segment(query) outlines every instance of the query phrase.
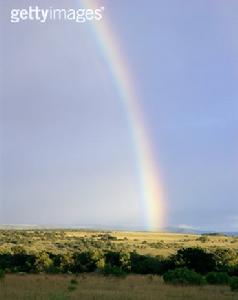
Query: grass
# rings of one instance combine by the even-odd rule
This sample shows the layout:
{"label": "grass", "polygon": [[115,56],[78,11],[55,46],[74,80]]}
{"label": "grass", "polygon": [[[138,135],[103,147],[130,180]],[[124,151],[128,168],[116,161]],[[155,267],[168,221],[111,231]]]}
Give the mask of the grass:
{"label": "grass", "polygon": [[[238,300],[238,292],[232,292],[228,286],[218,286],[208,285],[200,287],[190,286],[176,286],[166,285],[160,276],[154,276],[130,275],[125,278],[105,277],[96,273],[76,276],[66,275],[53,275],[7,274],[5,278],[0,283],[0,300],[74,300],[78,299],[87,300],[95,300],[99,299],[106,300],[174,300],[178,299],[185,300]],[[199,236],[201,235],[167,233],[112,231],[108,232],[77,230],[0,230],[0,252],[11,251],[17,246],[22,247],[29,252],[51,251],[54,253],[68,253],[80,248],[90,249],[94,247],[102,247],[106,249],[126,249],[127,252],[135,250],[137,253],[168,256],[183,247],[194,247],[198,246],[210,250],[220,248],[238,250],[238,237],[230,237],[219,235]],[[106,240],[108,234],[112,239]]]}
{"label": "grass", "polygon": [[[117,244],[122,244],[130,247],[135,249],[138,253],[143,254],[160,255],[167,256],[174,253],[179,249],[183,247],[201,247],[207,249],[221,248],[238,249],[238,238],[221,235],[208,235],[205,242],[200,239],[202,235],[192,234],[188,234],[161,232],[141,232],[119,231],[113,231],[109,233],[118,239],[112,243]],[[75,239],[84,237],[85,238],[94,238],[98,232],[82,231],[69,231],[71,230],[65,232],[65,238]],[[155,245],[158,244],[158,247]]]}
{"label": "grass", "polygon": [[194,247],[198,246],[207,249],[223,248],[238,250],[238,237],[232,237],[217,235],[202,236],[193,234],[183,234],[152,232],[138,232],[112,231],[108,233],[116,239],[114,240],[106,241],[102,239],[101,235],[105,234],[105,232],[95,231],[73,230],[62,230],[0,230],[0,252],[3,252],[12,247],[17,246],[23,246],[28,252],[35,251],[48,251],[56,253],[61,253],[74,250],[85,246],[85,240],[90,246],[92,243],[101,243],[100,245],[107,247],[108,243],[113,246],[121,248],[127,248],[129,252],[134,250],[141,254],[161,255],[166,256],[176,252],[179,249],[183,247]]}
{"label": "grass", "polygon": [[[238,299],[238,293],[230,291],[229,287],[223,286],[206,286],[200,287],[176,286],[166,285],[160,276],[151,276],[131,275],[123,279],[111,277],[105,277],[95,274],[79,275],[76,280],[74,276],[66,275],[41,275],[7,275],[4,281],[0,285],[0,299],[7,300],[74,300],[78,299],[89,300],[95,300],[99,299],[106,300],[159,300],[174,300],[178,299],[199,300],[234,300]],[[77,280],[77,284],[72,289],[72,281]]]}

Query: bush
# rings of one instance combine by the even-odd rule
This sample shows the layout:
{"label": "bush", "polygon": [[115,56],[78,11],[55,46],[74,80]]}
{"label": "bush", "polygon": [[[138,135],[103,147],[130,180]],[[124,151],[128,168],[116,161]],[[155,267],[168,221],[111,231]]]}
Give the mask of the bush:
{"label": "bush", "polygon": [[211,272],[206,275],[206,280],[209,284],[216,285],[216,284],[221,285],[225,285],[229,283],[230,279],[229,275],[227,273],[223,272]]}
{"label": "bush", "polygon": [[60,272],[59,268],[54,265],[50,265],[45,271],[49,274],[56,274],[60,273]]}
{"label": "bush", "polygon": [[201,241],[199,242],[204,243],[209,242],[209,238],[208,237],[203,235],[203,236],[198,237],[197,240],[197,241]]}
{"label": "bush", "polygon": [[42,253],[38,253],[35,262],[35,268],[36,272],[44,272],[51,268],[53,264],[53,262],[49,256],[50,255],[46,252],[40,252]]}
{"label": "bush", "polygon": [[129,272],[131,268],[130,253],[113,251],[109,251],[105,253],[105,264],[118,267],[122,269],[123,271],[128,272]]}
{"label": "bush", "polygon": [[158,257],[160,256],[155,257],[147,255],[142,255],[134,252],[132,253],[131,254],[131,271],[135,273],[142,274],[157,274],[162,275],[169,270],[175,268],[175,264],[174,264],[173,260],[162,258],[164,257]]}
{"label": "bush", "polygon": [[238,277],[238,265],[236,264],[237,265],[233,265],[229,266],[228,271],[228,273],[231,277],[232,276]]}
{"label": "bush", "polygon": [[[216,264],[216,270],[222,272],[230,272],[230,268],[231,269],[236,265],[237,261],[237,253],[235,250],[231,249],[223,249],[217,248],[213,253],[215,258]],[[235,273],[234,275],[236,276]]]}
{"label": "bush", "polygon": [[97,271],[100,271],[104,269],[105,265],[105,260],[106,259],[103,258],[99,259],[96,263]]}
{"label": "bush", "polygon": [[238,291],[238,277],[232,277],[230,281],[230,287],[232,291]]}
{"label": "bush", "polygon": [[5,277],[5,272],[4,271],[0,269],[0,281],[4,279]]}
{"label": "bush", "polygon": [[176,284],[191,285],[202,285],[206,283],[206,282],[202,275],[199,274],[192,270],[190,270],[186,268],[176,268],[178,269],[170,270],[163,275],[163,278],[166,283]]}
{"label": "bush", "polygon": [[78,283],[78,281],[77,280],[73,278],[73,279],[70,280],[70,284],[73,285],[77,285]]}
{"label": "bush", "polygon": [[93,256],[93,253],[89,251],[87,252],[75,253],[73,257],[74,259],[74,263],[72,269],[72,270],[74,273],[87,272],[92,272],[96,270],[96,261]]}
{"label": "bush", "polygon": [[104,267],[103,271],[104,275],[113,275],[119,277],[124,277],[126,276],[126,272],[120,267],[114,266],[109,265],[111,264],[106,264]]}
{"label": "bush", "polygon": [[202,274],[205,274],[209,272],[216,271],[216,264],[215,255],[211,253],[206,252],[204,249],[200,248],[185,248],[178,250],[177,254],[174,257],[175,264],[179,267],[186,267],[195,271]]}

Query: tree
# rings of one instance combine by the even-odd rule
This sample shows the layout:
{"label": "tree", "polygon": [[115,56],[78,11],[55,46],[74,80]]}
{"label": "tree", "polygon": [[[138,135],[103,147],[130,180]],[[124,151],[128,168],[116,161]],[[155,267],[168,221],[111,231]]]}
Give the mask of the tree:
{"label": "tree", "polygon": [[172,270],[170,270],[164,274],[163,278],[166,283],[176,284],[191,285],[202,285],[206,283],[206,282],[202,275],[199,274],[192,270],[189,270],[189,269],[185,267],[186,268],[179,268]]}
{"label": "tree", "polygon": [[205,274],[209,272],[217,270],[216,269],[216,262],[215,255],[211,253],[207,253],[204,249],[200,248],[184,248],[179,250],[178,250],[177,254],[174,256],[174,260],[177,267],[186,267],[195,271],[202,274]]}
{"label": "tree", "polygon": [[35,270],[38,272],[42,272],[46,271],[53,265],[53,261],[52,260],[49,256],[49,254],[45,252],[41,252],[36,256],[35,265]]}

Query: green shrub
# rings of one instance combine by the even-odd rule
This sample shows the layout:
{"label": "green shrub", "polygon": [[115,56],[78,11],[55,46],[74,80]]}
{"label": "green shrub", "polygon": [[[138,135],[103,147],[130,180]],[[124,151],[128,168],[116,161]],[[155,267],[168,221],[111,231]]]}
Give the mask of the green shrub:
{"label": "green shrub", "polygon": [[49,256],[50,255],[46,252],[40,252],[39,254],[38,252],[35,262],[35,270],[38,272],[44,272],[50,269],[50,268],[53,264],[53,262]]}
{"label": "green shrub", "polygon": [[129,272],[131,268],[130,253],[119,251],[107,251],[105,254],[105,264],[118,267],[124,270],[125,271]]}
{"label": "green shrub", "polygon": [[236,265],[229,265],[228,268],[228,273],[231,277],[232,276],[238,277],[238,264],[234,264]]}
{"label": "green shrub", "polygon": [[174,261],[170,259],[166,259],[162,257],[157,256],[155,257],[148,255],[142,255],[132,251],[131,256],[131,270],[133,273],[144,274],[158,274],[162,275],[169,270],[174,269],[175,267]]}
{"label": "green shrub", "polygon": [[232,277],[230,281],[230,287],[232,291],[238,291],[238,277]]}
{"label": "green shrub", "polygon": [[183,248],[177,251],[177,253],[173,258],[177,267],[186,267],[197,272],[202,274],[206,274],[209,272],[216,271],[216,261],[214,253],[210,253],[205,250],[201,248],[193,247],[189,247],[191,248]]}
{"label": "green shrub", "polygon": [[75,291],[77,287],[74,285],[69,285],[68,287],[68,291],[71,292]]}
{"label": "green shrub", "polygon": [[199,274],[192,270],[186,269],[188,268],[176,268],[178,269],[170,270],[163,275],[163,278],[166,283],[176,284],[191,285],[202,285],[206,283],[206,282],[203,276]]}
{"label": "green shrub", "polygon": [[216,284],[221,285],[225,285],[229,283],[230,279],[229,275],[227,273],[223,272],[211,272],[206,275],[206,279],[207,283],[216,285]]}
{"label": "green shrub", "polygon": [[47,273],[52,274],[56,274],[60,273],[60,272],[59,268],[53,265],[50,265],[46,270]]}
{"label": "green shrub", "polygon": [[198,241],[200,241],[202,243],[209,242],[209,238],[208,237],[203,235],[203,236],[198,237],[197,240]]}
{"label": "green shrub", "polygon": [[0,281],[4,279],[5,277],[5,272],[4,271],[0,269]]}
{"label": "green shrub", "polygon": [[71,279],[70,282],[71,285],[77,285],[78,283],[79,282],[75,279]]}
{"label": "green shrub", "polygon": [[106,259],[102,258],[100,259],[96,262],[97,270],[98,271],[100,271],[104,269],[105,265],[105,260]]}
{"label": "green shrub", "polygon": [[[216,270],[222,272],[230,272],[230,268],[231,269],[236,265],[238,257],[237,254],[236,250],[232,249],[227,249],[219,248],[214,251],[213,252],[215,258],[216,264]],[[235,273],[234,276],[236,276]]]}
{"label": "green shrub", "polygon": [[124,277],[126,276],[126,272],[120,267],[116,266],[111,266],[110,264],[106,264],[103,270],[104,275],[111,275],[119,277]]}
{"label": "green shrub", "polygon": [[85,251],[87,252],[76,253],[75,252],[73,256],[74,260],[73,267],[72,269],[73,273],[92,272],[96,270],[96,258],[94,258],[94,253],[91,251]]}

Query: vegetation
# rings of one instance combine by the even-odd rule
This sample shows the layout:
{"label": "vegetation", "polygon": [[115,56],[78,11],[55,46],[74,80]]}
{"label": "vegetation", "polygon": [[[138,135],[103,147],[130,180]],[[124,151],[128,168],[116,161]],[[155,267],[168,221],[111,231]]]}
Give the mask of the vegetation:
{"label": "vegetation", "polygon": [[218,235],[200,236],[190,235],[155,233],[141,233],[80,231],[60,230],[1,230],[0,235],[0,280],[7,281],[12,274],[22,275],[27,274],[46,274],[55,278],[56,274],[63,274],[58,276],[75,276],[69,280],[63,295],[52,295],[50,299],[69,299],[79,289],[83,276],[87,273],[101,275],[101,277],[110,278],[114,277],[118,280],[126,280],[125,277],[131,274],[140,274],[144,279],[146,274],[153,281],[156,276],[161,276],[166,284],[186,285],[218,285],[230,287],[237,297],[238,283],[238,247],[237,238]]}
{"label": "vegetation", "polygon": [[192,270],[190,270],[187,268],[175,268],[177,269],[167,271],[164,275],[163,278],[166,283],[176,284],[189,285],[204,285],[206,282],[203,276],[199,274]]}
{"label": "vegetation", "polygon": [[172,300],[176,299],[193,300],[237,300],[237,291],[232,291],[228,286],[200,285],[202,286],[176,285],[165,284],[160,276],[142,275],[128,275],[126,278],[102,276],[94,273],[78,275],[77,279],[78,283],[77,285],[70,283],[71,279],[76,277],[73,275],[44,275],[46,274],[20,275],[14,274],[6,275],[5,281],[3,285],[0,284],[0,299],[7,300],[75,300],[81,299],[84,300],[136,300]]}
{"label": "vegetation", "polygon": [[238,291],[238,277],[232,277],[230,281],[230,286],[232,291]]}
{"label": "vegetation", "polygon": [[0,281],[2,281],[5,277],[5,272],[4,271],[0,269]]}
{"label": "vegetation", "polygon": [[206,275],[206,279],[207,283],[214,285],[225,285],[229,284],[230,280],[231,280],[228,274],[224,272],[211,272]]}

